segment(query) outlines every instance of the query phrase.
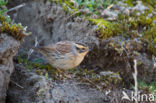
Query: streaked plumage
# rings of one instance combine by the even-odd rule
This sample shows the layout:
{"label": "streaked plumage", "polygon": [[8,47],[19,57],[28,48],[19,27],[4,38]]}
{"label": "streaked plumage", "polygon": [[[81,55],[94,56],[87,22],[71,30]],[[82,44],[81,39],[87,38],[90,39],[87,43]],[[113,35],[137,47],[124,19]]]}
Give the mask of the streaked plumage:
{"label": "streaked plumage", "polygon": [[88,52],[89,51],[88,47],[84,46],[84,45],[79,43],[75,43],[71,41],[62,41],[55,44],[49,45],[48,46],[40,47],[38,49],[42,55],[43,54],[46,57],[51,65],[56,68],[61,69],[70,69],[75,67],[79,65],[83,60],[85,56]]}

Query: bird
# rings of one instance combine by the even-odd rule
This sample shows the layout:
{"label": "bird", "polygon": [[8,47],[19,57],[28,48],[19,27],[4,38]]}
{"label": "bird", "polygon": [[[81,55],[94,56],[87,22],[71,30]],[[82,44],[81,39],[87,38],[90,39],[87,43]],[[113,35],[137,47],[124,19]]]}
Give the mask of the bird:
{"label": "bird", "polygon": [[72,41],[61,41],[54,44],[52,44],[45,46],[37,47],[36,49],[44,56],[45,56],[51,66],[55,68],[60,72],[60,70],[66,70],[74,68],[78,66],[83,61],[85,56],[87,55],[89,51],[89,47],[81,43],[76,43]]}

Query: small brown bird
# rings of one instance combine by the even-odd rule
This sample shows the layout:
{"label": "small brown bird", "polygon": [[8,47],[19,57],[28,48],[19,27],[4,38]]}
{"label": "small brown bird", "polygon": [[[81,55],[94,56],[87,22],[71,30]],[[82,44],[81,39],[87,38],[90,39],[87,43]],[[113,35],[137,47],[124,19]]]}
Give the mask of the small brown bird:
{"label": "small brown bird", "polygon": [[80,43],[75,43],[71,41],[60,41],[62,42],[58,42],[55,44],[50,45],[37,48],[41,54],[43,54],[48,60],[51,65],[57,69],[63,70],[70,69],[71,69],[79,65],[83,60],[85,56],[89,51],[89,48],[86,46]]}

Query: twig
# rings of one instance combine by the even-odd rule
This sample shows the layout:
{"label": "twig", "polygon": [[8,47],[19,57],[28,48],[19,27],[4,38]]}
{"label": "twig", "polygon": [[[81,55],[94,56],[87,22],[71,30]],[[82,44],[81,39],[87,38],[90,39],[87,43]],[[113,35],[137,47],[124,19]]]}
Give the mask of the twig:
{"label": "twig", "polygon": [[135,103],[138,103],[137,98],[138,92],[138,88],[137,75],[138,74],[137,69],[137,61],[138,60],[134,59],[134,71],[133,76],[135,84],[134,91],[135,99],[136,99]]}
{"label": "twig", "polygon": [[[31,55],[34,51],[34,50],[35,49],[31,48],[28,53],[28,57],[27,58],[29,59]],[[37,37],[35,37],[35,43],[34,48],[37,47],[38,43],[39,43]]]}
{"label": "twig", "polygon": [[115,5],[113,4],[110,5],[106,8],[107,10],[113,7]]}
{"label": "twig", "polygon": [[25,6],[25,3],[21,4],[10,9],[5,13],[6,16],[9,12],[16,11],[21,8]]}
{"label": "twig", "polygon": [[11,82],[22,89],[23,89],[25,88],[21,86],[14,81],[12,80],[9,81]]}

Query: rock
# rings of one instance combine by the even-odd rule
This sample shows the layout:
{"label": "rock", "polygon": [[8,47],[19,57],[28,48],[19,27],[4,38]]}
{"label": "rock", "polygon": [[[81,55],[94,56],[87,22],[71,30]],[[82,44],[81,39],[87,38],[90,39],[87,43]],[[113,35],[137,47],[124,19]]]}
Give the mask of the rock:
{"label": "rock", "polygon": [[[32,34],[32,35],[27,38],[26,39],[24,44],[23,45],[24,48],[20,49],[21,52],[28,52],[29,49],[33,47],[35,43],[34,42],[36,36],[37,38],[37,39],[41,46],[42,45],[46,45],[51,43],[55,43],[59,41],[66,40],[71,40],[76,42],[80,42],[88,44],[97,43],[98,45],[98,38],[95,37],[95,32],[94,34],[93,26],[88,23],[90,22],[83,19],[81,20],[77,20],[77,18],[73,18],[73,21],[66,21],[67,18],[71,16],[71,14],[66,14],[62,8],[54,3],[50,3],[48,2],[44,3],[44,0],[38,0],[36,3],[36,0],[32,0],[34,1],[28,1],[24,7],[17,13],[17,17],[15,18],[15,22],[21,22],[22,24],[23,25],[28,27],[27,30],[33,33]],[[29,17],[25,19],[26,16],[29,15]],[[17,0],[13,0],[15,1]],[[23,13],[24,11],[24,15]]]}
{"label": "rock", "polygon": [[121,80],[121,77],[119,75],[109,71],[108,72],[102,71],[104,72],[100,72],[100,75],[107,76],[114,78],[120,78]]}
{"label": "rock", "polygon": [[[49,91],[49,90],[51,87],[51,83],[46,80],[43,76],[39,76],[34,74],[35,73],[28,72],[27,69],[22,66],[19,65],[15,67],[15,71],[12,76],[12,80],[17,83],[17,84],[21,86],[21,87],[18,86],[12,83],[9,85],[11,86],[9,90],[8,89],[7,103],[54,103],[53,101],[49,102],[49,100],[51,97]],[[49,83],[49,86],[48,84]]]}
{"label": "rock", "polygon": [[[46,76],[40,75],[35,74],[37,73],[27,71],[27,69],[21,64],[16,64],[15,67],[15,71],[12,76],[12,81],[16,82],[14,83],[11,82],[9,86],[8,94],[6,103],[116,103],[117,100],[120,103],[123,101],[121,99],[123,95],[122,93],[123,91],[129,92],[128,94],[132,92],[132,90],[128,90],[128,91],[125,89],[124,90],[120,89],[109,90],[109,89],[102,92],[94,88],[90,88],[87,84],[79,83],[79,82],[72,79],[64,82],[60,81],[54,81],[49,78],[44,77]],[[110,75],[114,74],[113,75],[115,74],[112,72],[103,73],[106,74]],[[17,86],[17,84],[21,86],[22,87]]]}
{"label": "rock", "polygon": [[116,5],[119,7],[120,12],[121,12],[126,15],[131,15],[129,14],[135,11],[138,11],[137,15],[138,14],[139,15],[140,14],[144,14],[146,9],[147,10],[150,9],[141,2],[143,1],[138,1],[136,2],[137,4],[133,7],[128,7],[127,3],[120,2]]}
{"label": "rock", "polygon": [[87,57],[83,62],[82,67],[83,65],[83,68],[97,69],[100,68],[99,71],[107,71],[107,70],[115,72],[119,72],[119,73],[121,77],[126,83],[133,82],[133,78],[132,74],[134,70],[133,65],[134,67],[134,60],[135,58],[138,62],[138,78],[147,82],[148,82],[152,81],[156,71],[154,68],[154,62],[150,56],[144,52],[146,51],[144,46],[146,46],[147,45],[143,43],[138,40],[125,40],[125,38],[121,37],[115,37],[113,38],[105,39],[101,42],[100,43],[98,47],[95,46],[92,50],[93,51],[89,53]]}
{"label": "rock", "polygon": [[107,19],[108,20],[116,20],[118,17],[118,13],[120,12],[113,11],[109,9],[105,9],[101,14],[102,17]]}
{"label": "rock", "polygon": [[6,94],[8,87],[8,85],[10,81],[10,77],[14,69],[13,60],[12,60],[14,55],[16,54],[18,49],[20,45],[20,42],[15,39],[13,38],[15,37],[10,36],[5,33],[1,33],[0,36],[0,83],[1,81],[0,86],[0,103],[5,103],[5,99],[7,94]]}
{"label": "rock", "polygon": [[136,11],[137,10],[142,13],[146,12],[144,11],[148,9],[149,9],[149,8],[145,6],[142,2],[143,1],[138,1],[136,6],[132,8],[132,11]]}
{"label": "rock", "polygon": [[10,88],[8,92],[7,103],[61,103],[59,102],[64,103],[106,103],[103,101],[107,101],[108,97],[103,93],[95,89],[88,88],[88,86],[87,85],[83,85],[71,80],[72,81],[60,82],[56,82],[49,79],[47,79],[43,76],[37,75],[36,73],[30,72],[27,71],[26,68],[21,65],[17,64],[16,67],[14,74],[12,76],[13,81],[14,81],[19,85],[23,87],[24,88],[21,88],[16,85],[12,83],[10,84]]}

